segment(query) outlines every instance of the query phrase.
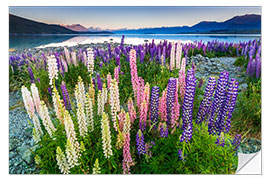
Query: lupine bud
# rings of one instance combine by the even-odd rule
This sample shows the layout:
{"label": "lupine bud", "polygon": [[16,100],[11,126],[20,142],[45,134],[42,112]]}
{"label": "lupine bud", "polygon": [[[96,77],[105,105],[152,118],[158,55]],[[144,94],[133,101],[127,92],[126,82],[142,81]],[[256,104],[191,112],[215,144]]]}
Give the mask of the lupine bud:
{"label": "lupine bud", "polygon": [[238,147],[239,148],[241,141],[241,135],[237,134],[236,135],[234,141],[232,143],[233,146],[235,146],[234,151],[237,151]]}
{"label": "lupine bud", "polygon": [[216,81],[214,77],[210,77],[208,81],[208,83],[205,90],[204,97],[204,98],[201,103],[199,109],[197,116],[196,123],[199,124],[203,121],[205,120],[206,115],[209,111],[209,110],[211,103],[212,97],[215,89]]}
{"label": "lupine bud", "polygon": [[57,165],[58,165],[61,172],[61,173],[65,174],[69,174],[70,171],[69,170],[70,168],[66,158],[60,147],[58,146],[56,150],[56,155]]}
{"label": "lupine bud", "polygon": [[99,167],[99,163],[98,159],[96,159],[94,165],[93,169],[93,173],[91,174],[99,174],[102,172],[100,170],[102,169]]}
{"label": "lupine bud", "polygon": [[183,127],[183,132],[181,137],[180,142],[186,141],[187,142],[191,140],[192,136],[192,128],[193,124],[192,122],[193,104],[196,86],[196,79],[194,76],[193,70],[191,69],[189,69],[187,75],[186,85],[186,89],[184,99],[182,111],[183,112],[182,116],[183,122],[182,129]]}
{"label": "lupine bud", "polygon": [[101,123],[102,133],[102,137],[103,151],[105,158],[109,158],[113,155],[112,150],[111,143],[111,139],[110,128],[109,123],[108,116],[104,111],[103,113]]}

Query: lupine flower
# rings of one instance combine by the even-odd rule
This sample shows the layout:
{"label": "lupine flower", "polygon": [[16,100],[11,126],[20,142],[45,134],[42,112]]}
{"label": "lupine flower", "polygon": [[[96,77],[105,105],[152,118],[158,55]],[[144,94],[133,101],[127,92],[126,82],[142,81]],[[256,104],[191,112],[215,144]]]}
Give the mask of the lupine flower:
{"label": "lupine flower", "polygon": [[98,159],[96,159],[94,165],[93,169],[93,173],[91,174],[99,174],[102,172],[100,170],[102,169],[99,167],[99,163]]}
{"label": "lupine flower", "polygon": [[182,150],[180,148],[178,152],[179,158],[179,160],[181,160],[185,161],[183,155]]}
{"label": "lupine flower", "polygon": [[114,79],[116,79],[119,84],[119,67],[115,67],[114,72]]}
{"label": "lupine flower", "polygon": [[182,50],[182,46],[180,40],[177,42],[176,55],[176,69],[180,69],[181,62]]}
{"label": "lupine flower", "polygon": [[102,114],[104,111],[104,106],[102,109],[102,101],[101,92],[99,89],[97,97],[97,107],[98,109],[97,113],[98,115],[102,115]]}
{"label": "lupine flower", "polygon": [[159,115],[161,119],[161,121],[167,121],[167,107],[166,103],[167,89],[165,89],[162,93],[162,97],[160,99],[159,111]]}
{"label": "lupine flower", "polygon": [[123,164],[122,162],[123,168],[123,174],[130,174],[130,166],[134,165],[133,161],[131,157],[130,150],[130,120],[129,113],[126,113],[126,115],[123,130],[124,141],[123,152]]}
{"label": "lupine flower", "polygon": [[104,106],[107,102],[108,100],[108,91],[106,87],[106,85],[104,82],[101,96],[102,98],[103,108],[104,110]]}
{"label": "lupine flower", "polygon": [[150,110],[150,114],[151,126],[154,125],[154,129],[156,129],[156,124],[158,120],[158,116],[159,102],[159,91],[160,91],[158,86],[153,86],[152,89],[151,95]]}
{"label": "lupine flower", "polygon": [[178,81],[179,83],[180,97],[182,99],[184,98],[185,88],[186,88],[185,85],[186,87],[185,77],[186,79],[185,74],[186,60],[187,59],[183,58],[181,64],[181,69],[179,71],[179,76]]}
{"label": "lupine flower", "polygon": [[64,48],[64,52],[66,59],[69,65],[71,63],[70,56],[70,54],[67,48],[65,46]]}
{"label": "lupine flower", "polygon": [[60,98],[60,96],[57,90],[56,89],[56,88],[53,89],[53,93],[52,97],[53,103],[57,118],[59,119],[62,124],[64,124],[64,116],[65,108],[63,104],[63,102]]}
{"label": "lupine flower", "polygon": [[178,99],[178,81],[176,81],[176,87],[175,96],[175,100],[172,112],[171,121],[171,127],[173,128],[177,126],[178,126],[178,122],[176,121],[179,119],[180,111],[179,113],[180,105]]}
{"label": "lupine flower", "polygon": [[40,139],[40,138],[43,134],[43,132],[41,128],[40,122],[37,116],[35,114],[32,118],[34,126],[36,136],[39,137],[36,139]]}
{"label": "lupine flower", "polygon": [[140,77],[139,76],[137,83],[138,81],[136,88],[137,86],[136,94],[137,92],[136,98],[137,96],[137,106],[138,108],[142,105],[141,104],[145,98],[143,97],[145,97],[144,94],[144,87],[145,89],[144,80]]}
{"label": "lupine flower", "polygon": [[168,128],[166,122],[163,122],[162,124],[161,122],[159,128],[160,136],[164,138],[168,137]]}
{"label": "lupine flower", "polygon": [[167,124],[169,125],[171,123],[172,113],[174,106],[175,100],[176,84],[176,79],[172,78],[170,78],[168,83],[167,90],[166,102],[167,110]]}
{"label": "lupine flower", "polygon": [[100,90],[101,92],[102,88],[102,82],[100,76],[99,72],[98,74],[97,72],[97,80],[98,90]]}
{"label": "lupine flower", "polygon": [[101,123],[102,133],[102,137],[103,151],[105,158],[109,158],[113,155],[112,150],[111,143],[111,139],[110,128],[109,123],[108,116],[104,111],[103,113]]}
{"label": "lupine flower", "polygon": [[226,99],[226,87],[228,83],[229,76],[228,72],[224,71],[220,74],[217,87],[211,107],[209,114],[209,118],[208,129],[209,134],[214,134],[215,132],[215,117],[216,117],[218,112],[222,110],[222,106]]}
{"label": "lupine flower", "polygon": [[94,58],[93,49],[92,48],[88,48],[87,51],[87,64],[88,72],[91,74],[93,74],[94,70]]}
{"label": "lupine flower", "polygon": [[35,109],[33,99],[29,90],[24,86],[22,86],[21,90],[24,103],[24,105],[30,118],[32,118],[33,117],[35,113]]}
{"label": "lupine flower", "polygon": [[92,101],[92,104],[95,104],[95,93],[94,84],[90,82],[89,87],[89,96]]}
{"label": "lupine flower", "polygon": [[41,137],[41,135],[37,133],[36,129],[34,127],[32,131],[32,136],[35,143],[38,143],[41,139],[40,135]]}
{"label": "lupine flower", "polygon": [[111,83],[110,92],[110,100],[111,110],[112,122],[113,120],[115,130],[117,131],[116,118],[117,113],[120,111],[120,106],[119,93],[118,84],[114,78]]}
{"label": "lupine flower", "polygon": [[226,94],[226,99],[224,103],[225,103],[218,113],[215,124],[216,128],[216,131],[220,134],[221,132],[225,132],[225,133],[229,132],[231,121],[232,114],[236,103],[238,91],[238,83],[233,77],[229,82]]}
{"label": "lupine flower", "polygon": [[110,74],[111,73],[107,74],[107,88],[110,89],[110,84],[112,79]]}
{"label": "lupine flower", "polygon": [[28,72],[32,82],[35,82],[35,80],[33,72],[31,67],[28,67]]}
{"label": "lupine flower", "polygon": [[82,106],[79,102],[77,110],[77,116],[79,127],[80,136],[85,137],[86,134],[87,136],[87,124],[84,110],[84,106],[83,108]]}
{"label": "lupine flower", "polygon": [[146,122],[147,118],[147,105],[145,100],[141,103],[140,110],[140,117],[139,126],[142,131],[144,131],[146,128],[146,124],[147,126]]}
{"label": "lupine flower", "polygon": [[71,142],[70,139],[67,139],[66,150],[67,158],[68,166],[71,168],[79,164],[78,162],[78,158],[79,158],[75,148]]}
{"label": "lupine flower", "polygon": [[74,65],[77,66],[78,64],[77,63],[76,52],[71,52],[71,59]]}
{"label": "lupine flower", "polygon": [[40,112],[40,116],[41,118],[45,128],[52,139],[52,132],[53,134],[56,130],[56,129],[52,123],[52,122],[49,115],[48,109],[44,102],[42,101],[41,100]]}
{"label": "lupine flower", "polygon": [[70,171],[69,170],[70,168],[66,158],[60,147],[58,146],[56,150],[56,155],[57,165],[58,165],[61,172],[61,173],[65,174],[69,174]]}
{"label": "lupine flower", "polygon": [[137,117],[136,112],[134,107],[133,102],[131,98],[129,98],[128,101],[128,109],[130,117],[131,125],[135,122],[134,121]]}
{"label": "lupine flower", "polygon": [[66,109],[64,116],[64,123],[66,134],[67,139],[71,144],[73,149],[74,148],[76,152],[76,157],[78,157],[80,153],[80,146],[77,140],[76,135],[74,128],[74,125],[70,115],[68,111]]}
{"label": "lupine flower", "polygon": [[196,123],[199,124],[205,119],[206,115],[209,111],[209,110],[211,103],[212,97],[215,89],[216,81],[214,77],[209,77],[208,83],[205,90],[204,97],[204,98],[201,103],[199,109],[197,116]]}
{"label": "lupine flower", "polygon": [[77,104],[77,107],[79,103],[81,104],[84,109],[85,101],[85,89],[84,84],[81,77],[79,75],[78,80],[78,82],[76,86],[75,87],[75,96]]}
{"label": "lupine flower", "polygon": [[63,80],[61,84],[61,89],[63,96],[64,103],[67,110],[70,110],[71,108],[71,106],[68,92],[65,84]]}
{"label": "lupine flower", "polygon": [[216,146],[220,146],[224,147],[225,143],[224,137],[219,136],[217,139],[218,140],[214,143],[218,145]]}
{"label": "lupine flower", "polygon": [[90,97],[89,93],[86,93],[85,106],[86,113],[86,117],[87,125],[90,130],[90,132],[93,132],[94,130],[94,123],[93,110],[93,106],[92,101]]}
{"label": "lupine flower", "polygon": [[136,136],[136,140],[137,150],[139,155],[143,154],[144,155],[146,153],[145,148],[144,136],[141,130],[142,129],[139,129]]}
{"label": "lupine flower", "polygon": [[[130,66],[131,80],[133,88],[134,96],[135,99],[137,99],[137,94],[138,78],[137,70],[136,59],[136,52],[133,48],[131,51],[130,49]],[[137,104],[138,108],[139,107],[138,105],[138,101]]]}
{"label": "lupine flower", "polygon": [[175,44],[176,43],[172,42],[172,45],[170,57],[170,70],[173,71],[175,67]]}
{"label": "lupine flower", "polygon": [[53,88],[53,81],[54,77],[56,79],[58,79],[58,71],[57,64],[55,56],[49,56],[48,59],[48,69],[50,82],[49,83]]}
{"label": "lupine flower", "polygon": [[48,89],[48,92],[51,97],[52,95],[52,91],[50,87],[46,88]]}
{"label": "lupine flower", "polygon": [[180,141],[181,142],[185,141],[186,142],[190,141],[192,137],[192,128],[193,124],[192,122],[193,104],[196,86],[196,79],[194,76],[193,70],[191,69],[189,69],[187,74],[186,85],[186,89],[183,103],[182,112],[183,112],[182,116],[183,122],[183,126],[182,124],[183,132]]}
{"label": "lupine flower", "polygon": [[238,147],[239,148],[241,141],[241,135],[237,134],[236,135],[234,141],[232,143],[233,146],[235,146],[234,151],[237,151]]}

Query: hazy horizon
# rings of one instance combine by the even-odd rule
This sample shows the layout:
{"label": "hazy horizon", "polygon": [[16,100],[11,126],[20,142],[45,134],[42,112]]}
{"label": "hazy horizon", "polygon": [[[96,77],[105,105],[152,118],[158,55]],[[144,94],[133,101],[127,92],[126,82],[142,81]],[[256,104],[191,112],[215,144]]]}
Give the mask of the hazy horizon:
{"label": "hazy horizon", "polygon": [[181,7],[177,6],[173,7],[162,7],[158,6],[154,7],[135,7],[131,6],[123,7],[106,7],[102,6],[96,7],[45,7],[41,6],[31,7],[10,6],[9,9],[9,13],[17,16],[49,24],[62,24],[66,25],[79,24],[87,28],[92,27],[98,27],[104,29],[108,29],[112,30],[117,29],[125,29],[123,28],[132,29],[160,27],[187,26],[191,26],[200,22],[201,21],[215,21],[219,22],[227,20],[235,16],[239,16],[247,14],[256,14],[261,15],[261,7],[202,7]]}

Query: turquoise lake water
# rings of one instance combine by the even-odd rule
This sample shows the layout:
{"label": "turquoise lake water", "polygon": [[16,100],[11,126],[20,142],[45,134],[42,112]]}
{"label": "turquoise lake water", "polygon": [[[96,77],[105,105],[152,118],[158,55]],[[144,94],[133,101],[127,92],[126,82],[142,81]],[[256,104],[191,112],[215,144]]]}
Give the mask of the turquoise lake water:
{"label": "turquoise lake water", "polygon": [[[18,49],[42,48],[47,47],[72,46],[80,44],[98,43],[109,42],[116,42],[120,43],[122,35],[118,34],[111,35],[9,35],[9,48]],[[125,37],[125,43],[132,44],[140,44],[144,43],[153,39],[157,42],[165,39],[171,41],[176,41],[180,40],[183,42],[203,41],[204,42],[215,40],[221,41],[232,42],[237,43],[241,41],[242,42],[261,38],[260,35],[255,35],[251,34],[247,35],[232,34],[232,35],[213,34],[209,35],[205,34],[204,35],[198,34],[142,34],[126,34]]]}

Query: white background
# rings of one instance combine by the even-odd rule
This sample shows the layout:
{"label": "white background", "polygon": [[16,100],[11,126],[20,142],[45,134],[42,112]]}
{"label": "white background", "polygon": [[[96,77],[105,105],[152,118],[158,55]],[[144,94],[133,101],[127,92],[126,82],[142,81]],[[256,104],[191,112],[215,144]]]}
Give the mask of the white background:
{"label": "white background", "polygon": [[[55,179],[58,178],[73,179],[77,178],[88,179],[127,179],[149,178],[153,179],[208,179],[246,179],[269,179],[270,170],[269,165],[269,156],[270,152],[269,147],[270,140],[269,136],[270,126],[269,112],[270,108],[269,100],[270,88],[269,90],[270,78],[269,74],[270,70],[270,56],[269,37],[270,31],[269,27],[270,21],[270,9],[269,0],[187,0],[135,0],[131,1],[127,0],[0,0],[0,10],[1,24],[0,29],[1,31],[0,36],[0,56],[0,74],[0,102],[1,107],[0,122],[1,131],[0,140],[1,158],[0,175],[1,179],[46,179],[51,178]],[[8,89],[9,85],[8,76],[8,51],[9,47],[8,34],[8,6],[262,6],[262,135],[263,141],[262,150],[262,171],[263,175],[184,175],[163,175],[159,176],[155,175],[150,176],[148,175],[133,175],[129,176],[119,175],[87,176],[79,175],[64,176],[49,175],[9,175],[8,138],[9,121],[8,118]]]}

